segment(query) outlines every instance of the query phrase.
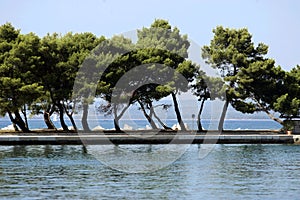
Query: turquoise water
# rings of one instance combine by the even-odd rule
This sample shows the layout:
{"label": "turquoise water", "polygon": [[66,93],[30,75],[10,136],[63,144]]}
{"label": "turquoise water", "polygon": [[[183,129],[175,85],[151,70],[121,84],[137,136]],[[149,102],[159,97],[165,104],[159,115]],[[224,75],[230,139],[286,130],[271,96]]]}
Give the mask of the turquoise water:
{"label": "turquoise water", "polygon": [[137,174],[128,174],[113,170],[109,167],[102,164],[91,155],[87,149],[80,146],[10,146],[6,147],[0,146],[0,199],[299,199],[300,175],[300,146],[292,145],[216,145],[212,152],[202,160],[198,158],[198,145],[192,145],[184,155],[166,168],[151,173]]}

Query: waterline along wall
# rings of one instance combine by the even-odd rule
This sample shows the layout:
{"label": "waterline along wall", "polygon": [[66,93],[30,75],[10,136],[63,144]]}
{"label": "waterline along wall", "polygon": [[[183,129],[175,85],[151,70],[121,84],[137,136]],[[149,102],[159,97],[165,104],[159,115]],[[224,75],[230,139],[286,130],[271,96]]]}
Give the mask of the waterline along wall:
{"label": "waterline along wall", "polygon": [[171,141],[174,144],[191,144],[191,140],[193,144],[215,144],[213,143],[222,144],[300,144],[300,135],[286,135],[282,134],[274,135],[255,135],[249,134],[247,135],[198,135],[194,136],[190,135],[156,135],[149,137],[142,136],[122,135],[88,135],[80,136],[76,135],[72,136],[71,135],[65,136],[60,135],[40,136],[26,136],[4,135],[0,135],[0,145],[80,145],[84,144],[93,145],[129,144],[170,144]]}

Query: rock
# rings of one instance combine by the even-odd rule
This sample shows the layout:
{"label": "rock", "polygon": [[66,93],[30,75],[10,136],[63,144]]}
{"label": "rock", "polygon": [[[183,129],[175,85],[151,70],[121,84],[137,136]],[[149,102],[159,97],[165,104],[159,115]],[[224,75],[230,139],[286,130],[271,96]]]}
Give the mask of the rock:
{"label": "rock", "polygon": [[15,130],[12,124],[10,125],[9,125],[5,127],[1,128],[1,130]]}
{"label": "rock", "polygon": [[123,130],[133,130],[133,127],[129,126],[128,124],[124,124]]}
{"label": "rock", "polygon": [[99,125],[95,127],[91,130],[94,131],[99,131],[106,130],[101,126]]}
{"label": "rock", "polygon": [[[178,124],[174,124],[171,128],[174,130],[181,130],[181,128],[179,124],[177,123]],[[184,125],[187,131],[188,130],[189,130],[188,124],[186,123],[184,123]]]}

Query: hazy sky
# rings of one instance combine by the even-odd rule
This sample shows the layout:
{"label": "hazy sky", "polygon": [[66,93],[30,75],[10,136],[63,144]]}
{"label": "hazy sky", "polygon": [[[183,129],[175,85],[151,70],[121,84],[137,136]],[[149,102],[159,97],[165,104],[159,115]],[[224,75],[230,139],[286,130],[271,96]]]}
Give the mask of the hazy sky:
{"label": "hazy sky", "polygon": [[75,0],[0,0],[0,24],[11,22],[16,27],[22,30],[22,33],[34,32],[43,37],[48,32],[52,33],[55,32],[65,33],[69,31],[78,32],[92,32],[98,36],[103,35],[109,37],[113,35],[133,30],[144,26],[148,26],[157,18],[167,19],[171,24],[178,27],[182,33],[187,34],[194,41],[201,46],[209,43],[212,38],[212,29],[218,25],[222,25],[226,27],[236,28],[247,27],[252,34],[255,42],[263,42],[269,45],[269,56],[275,59],[277,63],[287,70],[300,63],[300,19],[300,1],[276,0],[200,0],[171,1],[165,0],[153,0],[149,1],[137,0],[87,0],[83,1]]}

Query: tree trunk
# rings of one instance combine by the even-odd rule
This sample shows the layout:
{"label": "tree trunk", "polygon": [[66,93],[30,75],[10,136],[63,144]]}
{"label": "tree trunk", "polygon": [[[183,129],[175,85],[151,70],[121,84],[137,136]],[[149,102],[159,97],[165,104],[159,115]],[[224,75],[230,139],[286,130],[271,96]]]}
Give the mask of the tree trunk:
{"label": "tree trunk", "polygon": [[58,103],[57,106],[59,110],[59,116],[61,125],[64,131],[69,131],[68,127],[65,122],[64,119],[64,111],[63,107],[61,103]]}
{"label": "tree trunk", "polygon": [[43,115],[44,119],[44,121],[48,129],[56,129],[52,121],[51,121],[49,112],[45,111],[44,111]]}
{"label": "tree trunk", "polygon": [[45,110],[43,114],[44,120],[45,123],[48,129],[55,129],[56,131],[56,128],[52,121],[51,120],[50,115],[51,117],[51,115],[54,111],[53,107],[55,106],[51,106],[49,105],[47,109],[48,110]]}
{"label": "tree trunk", "polygon": [[197,116],[197,121],[198,131],[203,131],[203,129],[201,121],[201,116],[204,106],[205,98],[203,98],[201,102],[200,108]]}
{"label": "tree trunk", "polygon": [[17,125],[15,124],[17,123],[12,123],[13,126],[15,131],[19,131],[19,129]]}
{"label": "tree trunk", "polygon": [[221,131],[219,132],[223,131],[224,123],[224,122],[226,115],[229,104],[229,100],[226,99],[225,104],[224,104],[220,119],[218,126],[218,131]]}
{"label": "tree trunk", "polygon": [[15,120],[15,124],[17,124],[17,125],[22,131],[23,132],[30,132],[30,130],[28,128],[20,115],[21,114],[17,111],[14,112],[15,117],[14,122]]}
{"label": "tree trunk", "polygon": [[87,104],[83,104],[83,109],[82,122],[82,126],[84,131],[89,131],[87,132],[91,131],[89,127],[87,119],[88,115],[88,113],[89,105]]}
{"label": "tree trunk", "polygon": [[116,132],[121,132],[121,129],[119,123],[119,119],[121,118],[118,117],[116,105],[115,104],[113,108],[114,116],[114,126],[116,130]]}
{"label": "tree trunk", "polygon": [[[139,101],[138,102],[140,105],[144,115],[148,121],[152,128],[153,129],[158,129],[155,123],[151,117],[151,115],[148,115],[143,104]],[[151,114],[151,111],[150,112]]]}
{"label": "tree trunk", "polygon": [[114,126],[116,130],[116,132],[122,132],[119,124],[119,119],[116,117],[115,116],[114,122]]}
{"label": "tree trunk", "polygon": [[27,116],[26,110],[26,106],[25,104],[22,110],[21,108],[21,111],[24,117],[25,122],[25,126],[28,128],[29,128]]}
{"label": "tree trunk", "polygon": [[284,122],[280,119],[278,118],[277,118],[268,111],[268,109],[267,109],[260,104],[255,98],[254,100],[257,104],[261,110],[262,110],[267,114],[269,118],[281,124],[282,126]]}
{"label": "tree trunk", "polygon": [[157,116],[155,112],[153,112],[153,116],[157,119],[161,126],[166,130],[170,130],[173,129],[169,127],[161,121],[161,119]]}
{"label": "tree trunk", "polygon": [[78,130],[74,119],[73,116],[73,114],[67,113],[67,117],[68,116],[75,131],[77,131]]}
{"label": "tree trunk", "polygon": [[156,114],[152,105],[152,103],[149,103],[150,111],[151,115],[152,113],[153,115],[158,121],[162,127],[166,130],[170,130],[173,129],[164,124],[161,120]]}
{"label": "tree trunk", "polygon": [[114,122],[115,128],[117,132],[122,132],[119,125],[119,121],[122,117],[127,109],[129,108],[130,104],[128,104],[121,112],[118,116],[117,110],[117,106],[115,104],[113,109],[114,115]]}
{"label": "tree trunk", "polygon": [[77,127],[75,121],[73,117],[73,110],[72,112],[68,112],[68,110],[66,106],[65,105],[64,103],[63,105],[65,112],[69,118],[73,127],[75,131],[77,131]]}
{"label": "tree trunk", "polygon": [[171,93],[174,105],[175,112],[177,117],[177,120],[180,126],[182,131],[186,131],[186,129],[182,120],[181,114],[179,110],[178,104],[175,93],[173,92]]}
{"label": "tree trunk", "polygon": [[11,121],[15,131],[19,131],[18,126],[16,124],[11,112],[8,112],[9,117]]}
{"label": "tree trunk", "polygon": [[277,118],[273,115],[267,110],[265,108],[264,112],[269,116],[269,118],[281,124],[282,126],[284,123],[281,119]]}

